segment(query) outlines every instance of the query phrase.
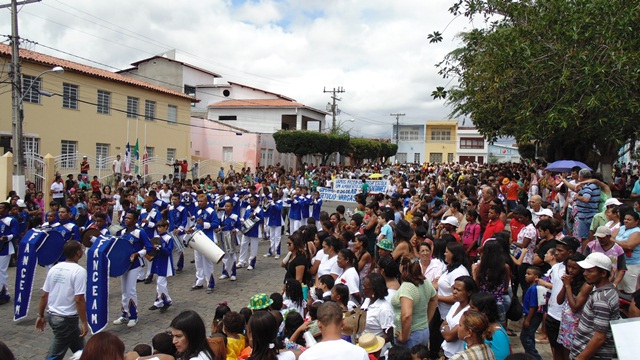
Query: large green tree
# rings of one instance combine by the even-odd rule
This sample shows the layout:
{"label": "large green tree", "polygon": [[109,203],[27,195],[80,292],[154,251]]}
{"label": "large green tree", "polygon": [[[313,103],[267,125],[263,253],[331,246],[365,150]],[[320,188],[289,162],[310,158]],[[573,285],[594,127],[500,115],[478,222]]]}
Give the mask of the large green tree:
{"label": "large green tree", "polygon": [[330,155],[336,152],[345,152],[349,147],[349,136],[346,134],[328,134],[304,130],[282,130],[272,134],[276,143],[276,149],[281,153],[293,153],[297,159],[298,165],[301,165],[301,158],[306,155],[318,155],[322,156],[322,164],[325,165]]}
{"label": "large green tree", "polygon": [[[452,115],[469,115],[481,134],[491,141],[503,136],[515,136],[521,143],[536,139],[553,149],[551,156],[556,158],[571,157],[585,160],[589,151],[597,152],[605,178],[611,179],[611,165],[617,160],[619,148],[626,142],[634,140],[637,134],[640,115],[640,1],[621,0],[456,0],[449,10],[453,15],[484,21],[484,27],[460,34],[462,46],[447,55],[438,66],[444,78],[457,78],[457,84],[448,89],[439,86],[431,95],[435,98],[446,98],[453,109]],[[428,36],[432,43],[442,41],[442,33],[436,32]]]}

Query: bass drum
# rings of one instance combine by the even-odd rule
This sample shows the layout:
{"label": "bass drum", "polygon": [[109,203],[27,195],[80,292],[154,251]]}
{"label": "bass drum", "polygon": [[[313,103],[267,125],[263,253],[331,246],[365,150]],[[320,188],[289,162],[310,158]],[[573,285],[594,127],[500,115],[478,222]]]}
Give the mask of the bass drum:
{"label": "bass drum", "polygon": [[44,266],[52,265],[62,257],[63,248],[65,241],[61,233],[51,229],[35,228],[29,230],[23,237],[22,241],[30,242],[36,246],[36,255],[39,265]]}
{"label": "bass drum", "polygon": [[123,275],[131,268],[131,262],[130,258],[133,253],[133,247],[127,239],[115,237],[111,237],[111,244],[106,252],[109,263],[109,277],[118,277]]}

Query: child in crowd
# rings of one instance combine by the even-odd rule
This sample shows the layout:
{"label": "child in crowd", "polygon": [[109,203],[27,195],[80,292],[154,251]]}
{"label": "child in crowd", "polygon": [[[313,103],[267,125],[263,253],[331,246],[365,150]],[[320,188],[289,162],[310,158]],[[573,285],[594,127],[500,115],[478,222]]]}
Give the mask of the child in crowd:
{"label": "child in crowd", "polygon": [[271,309],[280,311],[283,307],[283,299],[284,301],[282,294],[275,292],[270,295],[270,299],[274,301],[271,305]]}
{"label": "child in crowd", "polygon": [[211,334],[219,333],[223,333],[222,326],[223,326],[222,321],[225,315],[231,311],[231,310],[227,304],[227,302],[222,302],[218,304],[218,305],[215,311],[214,318],[212,322],[212,327]]}
{"label": "child in crowd", "polygon": [[542,321],[542,314],[538,310],[539,306],[538,297],[537,282],[541,274],[540,268],[536,266],[531,266],[526,271],[525,280],[529,286],[523,298],[523,310],[525,317],[522,327],[520,338],[523,347],[526,353],[535,356],[537,360],[542,360],[542,358],[536,349],[535,344],[535,334]]}
{"label": "child in crowd", "polygon": [[413,346],[410,350],[412,358],[412,360],[428,360],[429,358],[429,351],[427,347],[423,344],[418,344]]}
{"label": "child in crowd", "polygon": [[140,357],[153,355],[152,354],[152,348],[150,345],[146,344],[137,344],[133,349],[133,351],[137,353]]}
{"label": "child in crowd", "polygon": [[323,302],[327,301],[331,301],[331,294],[335,283],[335,279],[331,275],[327,274],[319,277],[317,286],[315,287],[323,293],[318,294],[318,298],[322,300]]}
{"label": "child in crowd", "polygon": [[583,275],[584,269],[578,265],[578,262],[586,259],[584,255],[577,253],[568,258],[566,262],[566,274],[562,276],[563,287],[558,294],[558,303],[562,303],[562,317],[558,337],[558,341],[564,348],[562,353],[563,359],[568,360],[574,333],[577,331],[578,323],[582,313],[582,310],[589,297],[589,295],[593,289],[592,285],[587,284]]}
{"label": "child in crowd", "polygon": [[[543,321],[541,325],[540,330],[541,337],[535,340],[538,342],[541,343],[548,343],[548,338],[546,332],[546,327],[547,309],[551,292],[552,286],[550,279],[551,268],[537,281],[539,296],[542,290],[544,290]],[[553,267],[557,263],[556,258],[556,248],[550,248],[545,254],[543,261],[551,267]]]}
{"label": "child in crowd", "polygon": [[285,294],[283,298],[282,307],[288,309],[292,309],[298,312],[303,318],[305,314],[305,309],[307,305],[306,301],[303,296],[302,287],[299,281],[292,279],[288,279],[285,285]]}
{"label": "child in crowd", "polygon": [[227,347],[226,345],[227,355],[226,359],[231,360],[236,360],[242,351],[246,346],[246,341],[243,333],[245,329],[245,322],[243,316],[236,312],[231,311],[226,314],[223,319],[223,331],[227,338]]}

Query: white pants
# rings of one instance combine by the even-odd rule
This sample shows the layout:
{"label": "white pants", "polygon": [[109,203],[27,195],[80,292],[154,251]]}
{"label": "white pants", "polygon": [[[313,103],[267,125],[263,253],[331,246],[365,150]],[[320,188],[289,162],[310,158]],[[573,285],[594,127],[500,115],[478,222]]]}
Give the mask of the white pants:
{"label": "white pants", "polygon": [[162,307],[172,302],[167,286],[167,277],[163,276],[158,276],[157,278],[156,295],[156,299],[154,303],[155,307]]}
{"label": "white pants", "polygon": [[280,226],[269,226],[270,248],[270,253],[273,255],[280,255],[280,247],[281,237],[282,227]]}
{"label": "white pants", "polygon": [[302,220],[295,220],[291,219],[290,226],[290,234],[292,234],[299,229],[302,224]]}
{"label": "white pants", "polygon": [[137,296],[136,281],[138,278],[140,273],[144,274],[144,268],[138,267],[139,268],[132,269],[128,271],[123,275],[120,278],[122,293],[122,297],[121,301],[122,307],[122,313],[127,315],[125,317],[132,319],[137,319]]}
{"label": "white pants", "polygon": [[618,287],[621,290],[627,293],[632,293],[636,291],[637,280],[640,273],[640,264],[627,264],[627,270],[621,282]]}
{"label": "white pants", "polygon": [[206,283],[208,288],[213,286],[212,278],[214,271],[214,266],[213,262],[196,250],[194,250],[194,257],[196,269],[196,286],[202,286]]}
{"label": "white pants", "polygon": [[150,272],[151,265],[149,261],[144,256],[142,257],[143,261],[144,265],[145,265],[143,270],[138,273],[137,278],[139,280],[145,280],[147,276],[146,275],[147,272]]}
{"label": "white pants", "polygon": [[258,237],[251,237],[243,235],[240,248],[240,254],[239,263],[244,264],[250,263],[248,264],[254,267],[254,263],[257,256],[259,240]]}
{"label": "white pants", "polygon": [[[4,288],[6,292],[6,295],[9,295],[8,276],[7,272],[10,261],[11,255],[3,255],[5,256],[0,256],[0,291],[1,293]],[[7,246],[12,246],[12,244],[7,244]]]}
{"label": "white pants", "polygon": [[148,261],[146,262],[146,266],[145,279],[151,275],[151,270],[153,262],[153,259],[152,261]]}

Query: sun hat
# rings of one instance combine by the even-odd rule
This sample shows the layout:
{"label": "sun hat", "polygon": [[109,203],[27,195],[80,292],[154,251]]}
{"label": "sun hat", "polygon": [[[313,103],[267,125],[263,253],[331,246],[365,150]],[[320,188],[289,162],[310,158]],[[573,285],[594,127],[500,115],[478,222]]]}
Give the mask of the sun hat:
{"label": "sun hat", "polygon": [[374,353],[380,350],[384,346],[385,342],[384,338],[374,335],[376,334],[366,333],[361,336],[358,342],[358,346],[359,346],[369,353]]}
{"label": "sun hat", "polygon": [[588,255],[585,260],[576,262],[580,267],[584,269],[590,269],[596,267],[609,271],[611,271],[612,263],[610,258],[604,254],[599,252],[595,252]]}
{"label": "sun hat", "polygon": [[383,239],[377,243],[377,245],[380,249],[392,252],[394,249],[394,247],[392,241],[388,239]]}
{"label": "sun hat", "polygon": [[599,226],[594,234],[594,237],[603,238],[607,236],[611,236],[612,234],[611,230],[609,227],[605,226]]}
{"label": "sun hat", "polygon": [[273,300],[265,293],[260,293],[252,296],[249,303],[248,308],[252,310],[262,310],[267,308],[273,304]]}
{"label": "sun hat", "polygon": [[506,177],[502,180],[502,184],[504,185],[509,184],[510,181],[508,177]]}
{"label": "sun hat", "polygon": [[613,205],[617,206],[622,205],[622,202],[615,198],[610,198],[606,200],[604,204],[605,207]]}
{"label": "sun hat", "polygon": [[457,228],[459,224],[458,220],[453,216],[448,216],[448,217],[442,220],[441,223],[442,224],[448,224],[453,226]]}

